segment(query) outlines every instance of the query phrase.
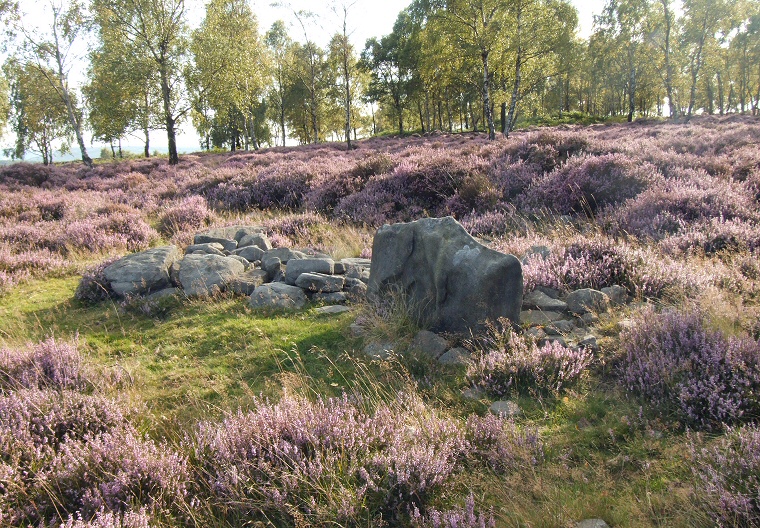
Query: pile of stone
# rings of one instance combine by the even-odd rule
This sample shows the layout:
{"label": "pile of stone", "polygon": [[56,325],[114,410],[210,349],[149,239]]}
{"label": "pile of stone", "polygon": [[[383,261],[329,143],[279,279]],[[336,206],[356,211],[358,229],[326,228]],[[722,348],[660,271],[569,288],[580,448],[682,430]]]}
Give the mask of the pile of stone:
{"label": "pile of stone", "polygon": [[309,299],[329,305],[345,304],[348,300],[365,298],[371,261],[364,259],[344,259],[336,262],[330,256],[310,250],[300,251],[288,248],[273,248],[262,226],[230,226],[195,234],[193,243],[182,254],[177,246],[165,246],[129,255],[108,266],[103,273],[112,290],[120,297],[147,296],[154,298],[177,294],[181,291],[189,297],[206,297],[219,292],[228,291],[249,296],[251,307],[297,309],[302,308]]}

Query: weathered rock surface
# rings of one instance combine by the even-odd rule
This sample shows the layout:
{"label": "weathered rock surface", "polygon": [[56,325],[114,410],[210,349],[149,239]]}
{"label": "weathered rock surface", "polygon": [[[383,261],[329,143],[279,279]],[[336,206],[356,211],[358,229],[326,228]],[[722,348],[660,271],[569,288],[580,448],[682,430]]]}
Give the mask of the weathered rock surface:
{"label": "weathered rock surface", "polygon": [[334,293],[342,291],[345,283],[344,277],[319,273],[302,273],[295,281],[295,285],[308,291],[320,293]]}
{"label": "weathered rock surface", "polygon": [[316,309],[315,312],[321,315],[336,315],[348,312],[352,309],[346,306],[336,305],[332,305],[330,306],[324,306]]}
{"label": "weathered rock surface", "polygon": [[419,353],[432,359],[439,359],[449,347],[447,340],[433,332],[424,330],[416,334],[410,346],[410,349]]}
{"label": "weathered rock surface", "polygon": [[419,314],[421,320],[429,321],[433,331],[469,332],[482,330],[486,321],[505,317],[519,324],[523,285],[522,267],[517,257],[500,253],[485,247],[467,233],[463,227],[451,217],[440,219],[423,219],[409,223],[382,226],[374,237],[368,293],[371,298],[380,298],[384,293],[397,289],[406,294],[408,301]]}
{"label": "weathered rock surface", "polygon": [[313,302],[328,304],[345,304],[348,300],[348,295],[344,292],[336,292],[332,293],[315,293],[312,297]]}
{"label": "weathered rock surface", "polygon": [[214,254],[224,256],[224,246],[219,243],[214,242],[212,243],[208,243],[194,244],[187,247],[184,254],[193,254],[199,252],[209,254]]}
{"label": "weathered rock surface", "polygon": [[470,354],[465,348],[457,347],[448,350],[437,359],[440,364],[453,365],[467,365],[470,361]]}
{"label": "weathered rock surface", "polygon": [[524,296],[523,303],[523,307],[528,308],[549,311],[563,311],[567,309],[567,303],[555,298],[550,297],[543,292],[538,290],[534,290]]}
{"label": "weathered rock surface", "polygon": [[280,247],[278,248],[274,248],[267,251],[265,253],[262,257],[262,263],[271,258],[275,258],[279,259],[282,264],[287,264],[291,260],[302,259],[306,256],[300,252],[288,248]]}
{"label": "weathered rock surface", "polygon": [[521,410],[518,404],[512,401],[502,400],[494,402],[489,408],[489,410],[492,414],[506,418],[513,418],[518,416],[521,414]]}
{"label": "weathered rock surface", "polygon": [[253,292],[250,297],[249,303],[251,307],[256,308],[285,309],[299,309],[303,308],[307,301],[306,295],[302,289],[295,286],[291,286],[283,283],[268,283],[256,288]]}
{"label": "weathered rock surface", "polygon": [[266,271],[259,269],[250,269],[242,274],[234,276],[230,281],[227,287],[232,292],[243,295],[250,295],[258,287],[266,283],[268,279],[268,275]]}
{"label": "weathered rock surface", "polygon": [[245,269],[244,265],[236,259],[215,255],[204,254],[200,255],[186,255],[180,266],[179,279],[183,289],[188,296],[206,296],[218,291],[223,291],[228,283],[237,275],[242,274]]}
{"label": "weathered rock surface", "polygon": [[604,520],[600,519],[587,519],[576,523],[574,528],[609,528],[609,526]]}
{"label": "weathered rock surface", "polygon": [[239,240],[238,245],[239,248],[250,247],[257,247],[263,251],[261,252],[267,251],[272,249],[272,245],[267,236],[263,233],[255,233],[253,234],[249,234],[244,236]]}
{"label": "weathered rock surface", "polygon": [[610,301],[613,305],[618,306],[625,304],[628,300],[628,292],[626,288],[622,286],[618,285],[614,285],[610,287],[602,288],[600,291],[605,294],[609,297]]}
{"label": "weathered rock surface", "polygon": [[153,249],[125,256],[104,269],[103,273],[105,278],[109,281],[114,292],[119,296],[136,295],[141,295],[160,290],[170,286],[170,269],[172,265],[180,256],[177,247],[172,245]]}
{"label": "weathered rock surface", "polygon": [[319,273],[328,275],[332,275],[334,262],[330,259],[314,258],[289,260],[286,266],[285,277],[286,284],[291,285],[295,285],[299,276],[304,273]]}
{"label": "weathered rock surface", "polygon": [[394,352],[396,346],[392,343],[371,343],[366,345],[364,349],[364,353],[368,356],[373,359],[388,359]]}
{"label": "weathered rock surface", "polygon": [[572,291],[567,297],[567,304],[570,311],[577,314],[584,314],[588,312],[599,313],[606,312],[609,308],[610,301],[608,296],[600,291],[588,288]]}
{"label": "weathered rock surface", "polygon": [[521,322],[524,324],[529,326],[546,325],[550,323],[564,319],[565,315],[559,312],[535,310],[526,310],[521,312]]}
{"label": "weathered rock surface", "polygon": [[260,261],[264,255],[265,251],[258,247],[253,245],[237,249],[232,253],[244,258],[250,262]]}
{"label": "weathered rock surface", "polygon": [[224,228],[206,231],[208,232],[195,234],[193,245],[211,244],[215,243],[219,244],[227,251],[232,251],[237,248],[237,242],[234,238],[234,233],[229,236],[224,236],[228,233],[224,232]]}

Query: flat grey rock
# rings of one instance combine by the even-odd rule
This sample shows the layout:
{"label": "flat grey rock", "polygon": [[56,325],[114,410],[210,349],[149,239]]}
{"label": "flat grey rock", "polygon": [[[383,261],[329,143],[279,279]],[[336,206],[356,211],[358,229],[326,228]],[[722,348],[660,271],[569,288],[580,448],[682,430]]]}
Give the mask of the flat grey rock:
{"label": "flat grey rock", "polygon": [[364,353],[368,356],[373,359],[380,359],[384,360],[389,358],[393,354],[395,350],[395,345],[392,343],[371,343],[366,345],[364,349]]}
{"label": "flat grey rock", "polygon": [[281,283],[268,283],[256,288],[250,296],[249,305],[253,308],[286,309],[290,310],[303,308],[307,301],[307,297],[301,288]]}
{"label": "flat grey rock", "polygon": [[244,236],[239,240],[238,244],[238,248],[251,247],[256,247],[262,250],[262,252],[267,251],[272,249],[271,243],[268,237],[263,233],[254,233],[252,234],[248,234]]}
{"label": "flat grey rock", "polygon": [[492,414],[506,418],[514,418],[520,415],[522,412],[518,404],[512,401],[504,400],[493,402],[489,409]]}
{"label": "flat grey rock", "polygon": [[430,331],[423,330],[417,333],[410,346],[411,350],[416,351],[434,360],[440,358],[449,347],[449,344],[446,339]]}
{"label": "flat grey rock", "polygon": [[550,311],[528,310],[523,310],[520,315],[520,320],[523,325],[534,326],[541,326],[564,319],[565,315],[561,313]]}
{"label": "flat grey rock", "polygon": [[304,259],[305,255],[299,251],[295,251],[289,248],[281,247],[267,250],[261,260],[263,262],[267,259],[272,257],[276,257],[283,264],[287,264],[291,260]]}
{"label": "flat grey rock", "polygon": [[550,297],[543,292],[538,290],[534,290],[523,297],[523,308],[534,309],[549,311],[556,311],[560,312],[567,309],[567,303],[555,298]]}
{"label": "flat grey rock", "polygon": [[119,296],[123,297],[129,295],[142,295],[163,289],[170,286],[170,269],[180,256],[178,248],[174,245],[156,248],[126,256],[116,261],[104,269],[103,274],[110,284],[113,291]]}
{"label": "flat grey rock", "polygon": [[189,296],[208,296],[217,291],[224,291],[228,283],[236,276],[245,272],[244,264],[235,259],[222,256],[205,254],[201,255],[194,254],[183,257],[180,267],[179,279],[185,294]]}
{"label": "flat grey rock", "polygon": [[587,519],[576,523],[574,528],[609,528],[608,524],[604,520],[600,519]]}
{"label": "flat grey rock", "polygon": [[465,349],[460,347],[456,347],[448,350],[437,359],[440,364],[451,365],[467,365],[470,361],[471,357],[469,352]]}
{"label": "flat grey rock", "polygon": [[313,294],[312,299],[314,302],[328,304],[344,304],[348,301],[348,297],[347,293],[343,292],[335,292],[333,293],[317,293]]}
{"label": "flat grey rock", "polygon": [[314,311],[318,314],[323,315],[335,315],[340,314],[351,311],[350,307],[338,305],[332,305],[330,306],[326,306],[318,308]]}
{"label": "flat grey rock", "polygon": [[333,261],[330,259],[324,259],[306,258],[308,259],[289,260],[286,266],[285,275],[285,282],[290,285],[295,285],[299,276],[304,273],[319,273],[329,275],[333,275]]}
{"label": "flat grey rock", "polygon": [[245,272],[232,278],[227,286],[228,290],[241,295],[250,295],[254,292],[256,288],[268,282],[268,275],[266,271],[259,269],[250,269]]}
{"label": "flat grey rock", "polygon": [[[328,275],[321,273],[301,273],[295,281],[295,285],[311,292],[324,293],[330,293],[341,292],[344,286],[345,280],[343,276]],[[287,279],[287,270],[286,272],[286,281]]]}
{"label": "flat grey rock", "polygon": [[608,296],[612,305],[617,306],[623,305],[627,303],[628,299],[628,292],[626,288],[622,286],[618,285],[614,285],[610,287],[602,288],[600,291]]}
{"label": "flat grey rock", "polygon": [[610,301],[608,296],[600,291],[592,289],[586,288],[573,291],[567,297],[567,304],[570,311],[577,314],[584,314],[588,312],[597,313],[605,313],[609,308]]}
{"label": "flat grey rock", "polygon": [[260,261],[264,255],[265,251],[258,247],[253,245],[236,249],[233,254],[244,258],[250,262]]}
{"label": "flat grey rock", "polygon": [[209,243],[194,244],[187,247],[184,254],[192,254],[200,252],[207,254],[215,254],[220,256],[224,256],[224,245],[215,242]]}
{"label": "flat grey rock", "polygon": [[147,296],[145,300],[152,301],[158,301],[179,295],[182,291],[180,288],[173,287],[169,288],[166,288],[153,293]]}

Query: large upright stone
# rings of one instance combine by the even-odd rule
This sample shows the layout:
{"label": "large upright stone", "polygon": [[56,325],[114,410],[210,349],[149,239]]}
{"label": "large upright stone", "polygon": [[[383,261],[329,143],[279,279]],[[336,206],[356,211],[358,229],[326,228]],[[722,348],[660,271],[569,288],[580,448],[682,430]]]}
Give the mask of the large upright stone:
{"label": "large upright stone", "polygon": [[104,269],[104,277],[109,281],[114,292],[119,296],[140,295],[160,290],[170,286],[170,268],[180,255],[177,247],[172,245],[156,248],[126,256],[110,265]]}
{"label": "large upright stone", "polygon": [[387,291],[399,290],[406,295],[411,308],[422,323],[430,323],[432,331],[468,332],[482,329],[486,321],[506,317],[514,323],[519,323],[523,286],[522,266],[516,257],[495,251],[484,246],[467,233],[455,219],[449,217],[441,219],[422,219],[415,222],[382,226],[374,237],[368,295],[372,299],[381,298]]}
{"label": "large upright stone", "polygon": [[218,290],[224,290],[229,282],[244,272],[245,268],[243,264],[235,259],[222,256],[205,254],[194,254],[185,256],[181,263],[179,275],[180,282],[187,296],[206,296]]}

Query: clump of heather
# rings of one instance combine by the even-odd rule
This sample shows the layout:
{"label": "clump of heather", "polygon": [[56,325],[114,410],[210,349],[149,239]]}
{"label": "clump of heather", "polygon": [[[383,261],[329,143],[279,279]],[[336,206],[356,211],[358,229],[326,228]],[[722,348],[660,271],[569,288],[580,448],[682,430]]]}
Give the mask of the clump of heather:
{"label": "clump of heather", "polygon": [[575,349],[569,348],[555,341],[539,346],[531,339],[518,335],[510,328],[500,331],[495,329],[491,331],[490,346],[476,356],[467,371],[468,378],[474,385],[482,388],[490,394],[499,397],[515,393],[547,395],[558,394],[577,383],[582,377],[593,360],[591,352],[585,349]]}
{"label": "clump of heather", "polygon": [[82,390],[89,385],[89,375],[84,367],[76,342],[72,343],[57,341],[53,337],[45,341],[19,349],[0,348],[0,393],[20,388],[49,388],[57,390],[69,389],[74,390]]}
{"label": "clump of heather", "polygon": [[580,156],[572,158],[559,168],[534,181],[525,193],[524,204],[534,210],[547,209],[561,214],[586,213],[593,216],[599,208],[623,202],[639,194],[661,178],[654,166],[636,161],[620,154],[609,154],[598,156]]}
{"label": "clump of heather", "polygon": [[641,312],[632,326],[621,333],[622,361],[620,367],[621,381],[628,391],[648,401],[663,414],[673,413],[678,421],[691,427],[708,430],[718,430],[725,424],[734,424],[758,415],[760,408],[760,343],[749,337],[726,337],[722,332],[708,329],[702,315],[696,311],[680,312],[672,309],[657,314],[651,307]]}
{"label": "clump of heather", "polygon": [[[696,494],[717,526],[760,526],[760,429],[756,426],[744,426],[736,429],[731,429],[710,447],[699,447],[698,442],[692,441],[691,452],[693,460],[692,469],[695,478]],[[697,439],[702,440],[698,435]]]}
{"label": "clump of heather", "polygon": [[99,510],[94,517],[88,520],[84,519],[81,513],[67,519],[65,523],[61,524],[60,528],[150,528],[150,518],[144,507],[138,511],[128,511],[122,514],[112,512],[104,510]]}
{"label": "clump of heather", "polygon": [[433,496],[449,482],[464,458],[485,462],[493,467],[505,470],[515,468],[525,455],[522,443],[526,437],[495,417],[493,423],[474,418],[465,423],[438,415],[416,397],[400,393],[398,401],[371,407],[365,400],[346,397],[313,402],[302,398],[286,395],[276,404],[257,399],[253,411],[230,416],[222,424],[200,423],[194,442],[194,457],[211,496],[211,502],[223,508],[227,515],[248,519],[260,517],[276,523],[290,524],[299,519],[308,523],[336,522],[340,524],[365,523],[379,516],[394,524],[405,524],[413,510],[426,511]]}
{"label": "clump of heather", "polygon": [[505,473],[519,469],[527,464],[535,466],[543,460],[543,443],[537,430],[525,430],[516,426],[513,421],[490,414],[485,416],[472,415],[467,418],[466,427],[466,438],[475,456],[486,463],[493,470],[499,473]]}
{"label": "clump of heather", "polygon": [[93,304],[112,298],[114,294],[109,281],[104,277],[103,271],[120,257],[112,257],[95,266],[89,268],[83,272],[82,277],[75,292],[75,298],[83,302]]}
{"label": "clump of heather", "polygon": [[273,235],[278,235],[278,246],[298,244],[302,244],[313,239],[314,230],[321,226],[326,227],[327,223],[325,219],[317,214],[307,212],[303,213],[295,213],[268,220],[263,223],[270,235],[270,242]]}
{"label": "clump of heather", "polygon": [[195,231],[211,223],[213,219],[213,213],[208,207],[205,199],[201,196],[189,196],[180,200],[174,205],[168,207],[160,216],[158,220],[158,229],[160,233],[166,237],[171,238],[178,234]]}
{"label": "clump of heather", "polygon": [[45,517],[54,516],[57,511],[78,512],[87,518],[102,510],[119,513],[128,511],[137,504],[149,508],[164,509],[182,504],[185,498],[190,474],[186,458],[173,450],[170,446],[143,437],[130,425],[126,424],[101,434],[87,436],[80,442],[64,442],[51,462],[40,474],[41,488],[46,490],[45,496],[39,498],[39,505]]}
{"label": "clump of heather", "polygon": [[430,509],[424,516],[418,509],[414,509],[411,516],[411,526],[418,528],[495,528],[496,524],[492,511],[488,515],[476,513],[474,496],[471,493],[466,500],[465,505],[446,511],[440,511],[436,509]]}

